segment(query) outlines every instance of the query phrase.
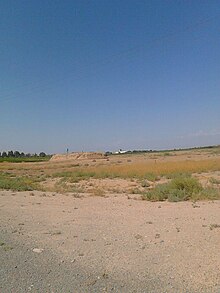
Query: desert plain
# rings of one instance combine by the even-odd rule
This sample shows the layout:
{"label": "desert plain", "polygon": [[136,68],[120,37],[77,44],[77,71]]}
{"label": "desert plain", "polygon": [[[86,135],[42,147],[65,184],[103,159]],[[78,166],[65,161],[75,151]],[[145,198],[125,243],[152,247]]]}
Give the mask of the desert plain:
{"label": "desert plain", "polygon": [[68,155],[44,162],[0,163],[0,292],[157,292],[220,292],[220,147],[212,148],[163,152],[155,152],[102,156],[79,155],[69,159]]}

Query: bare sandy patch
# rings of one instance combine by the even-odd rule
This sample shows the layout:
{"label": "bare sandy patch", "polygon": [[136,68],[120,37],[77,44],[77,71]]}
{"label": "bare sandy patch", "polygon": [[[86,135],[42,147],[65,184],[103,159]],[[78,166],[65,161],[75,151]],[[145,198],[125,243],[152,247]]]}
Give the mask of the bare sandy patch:
{"label": "bare sandy patch", "polygon": [[[51,251],[64,263],[77,265],[89,274],[95,273],[97,279],[86,287],[82,282],[81,287],[87,292],[92,292],[98,282],[105,282],[100,280],[100,276],[106,275],[111,280],[119,280],[120,284],[124,284],[120,292],[145,292],[146,288],[150,288],[148,292],[165,292],[160,287],[162,283],[167,292],[219,292],[220,272],[220,252],[219,248],[220,236],[220,201],[209,202],[200,202],[196,204],[190,202],[174,203],[155,203],[130,200],[124,195],[106,198],[94,197],[76,198],[70,194],[65,195],[59,194],[36,192],[32,195],[28,192],[15,193],[0,191],[1,201],[0,209],[1,221],[1,229],[15,236],[32,249],[39,248],[45,256]],[[155,284],[155,288],[151,287],[150,280],[154,274],[159,282]],[[18,257],[18,262],[22,262],[22,258]],[[127,281],[129,288],[125,286]],[[76,283],[81,281],[76,279]]]}

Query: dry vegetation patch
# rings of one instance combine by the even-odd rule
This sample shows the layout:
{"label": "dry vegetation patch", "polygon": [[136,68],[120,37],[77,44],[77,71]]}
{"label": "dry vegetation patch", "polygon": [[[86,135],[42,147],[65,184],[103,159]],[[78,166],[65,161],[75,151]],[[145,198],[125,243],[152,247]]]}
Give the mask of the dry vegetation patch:
{"label": "dry vegetation patch", "polygon": [[[69,162],[59,162],[17,163],[0,163],[0,189],[25,190],[35,190],[53,191],[63,193],[87,193],[99,195],[111,193],[122,194],[135,194],[142,195],[145,199],[154,200],[166,199],[174,201],[199,198],[218,198],[217,193],[220,187],[220,176],[215,174],[220,174],[220,159],[214,150],[210,150],[213,152],[175,152],[151,154],[111,156],[104,160],[94,162],[94,158],[73,161]],[[170,181],[176,182],[181,178],[186,184],[195,182],[193,176],[201,184],[202,188],[198,193],[189,194],[187,188],[172,188]]]}

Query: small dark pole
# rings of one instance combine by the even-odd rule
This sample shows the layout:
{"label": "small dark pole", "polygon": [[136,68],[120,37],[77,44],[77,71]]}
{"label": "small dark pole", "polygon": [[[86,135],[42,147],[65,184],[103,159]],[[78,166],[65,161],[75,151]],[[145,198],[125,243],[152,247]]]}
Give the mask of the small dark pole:
{"label": "small dark pole", "polygon": [[68,147],[66,151],[67,153],[68,156],[69,151]]}

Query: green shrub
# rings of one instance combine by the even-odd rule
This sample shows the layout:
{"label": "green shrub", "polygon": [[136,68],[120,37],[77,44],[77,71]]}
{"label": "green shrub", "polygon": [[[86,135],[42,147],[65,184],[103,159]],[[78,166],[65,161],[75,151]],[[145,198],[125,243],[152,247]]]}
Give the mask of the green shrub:
{"label": "green shrub", "polygon": [[171,189],[168,195],[168,201],[173,202],[185,201],[189,199],[190,198],[186,191],[181,189],[173,189],[173,190]]}
{"label": "green shrub", "polygon": [[142,199],[146,199],[152,201],[162,201],[167,199],[168,198],[167,189],[167,184],[160,184],[158,185],[153,189],[142,196]]}
{"label": "green shrub", "polygon": [[0,189],[10,190],[17,191],[30,191],[38,189],[38,190],[41,189],[37,183],[32,179],[27,177],[11,177],[10,175],[3,173],[1,173],[0,176]]}
{"label": "green shrub", "polygon": [[192,199],[192,200],[211,199],[219,199],[220,195],[218,190],[213,188],[203,188],[199,181],[195,178],[188,176],[180,176],[171,180],[169,183],[157,185],[153,190],[149,191],[142,196],[142,200],[158,201],[162,201],[167,200],[173,202],[184,201]]}
{"label": "green shrub", "polygon": [[204,188],[200,193],[194,193],[192,196],[192,200],[196,201],[197,200],[215,200],[220,199],[220,193],[218,189],[211,187],[206,187],[208,188]]}
{"label": "green shrub", "polygon": [[191,177],[179,176],[181,177],[174,178],[169,184],[171,189],[174,190],[181,190],[185,192],[190,196],[195,193],[198,193],[203,190],[203,188],[201,184],[196,178],[192,177]]}

